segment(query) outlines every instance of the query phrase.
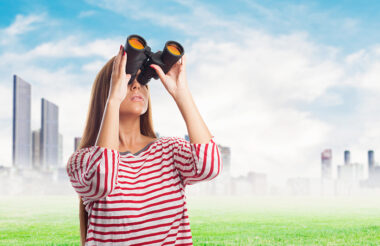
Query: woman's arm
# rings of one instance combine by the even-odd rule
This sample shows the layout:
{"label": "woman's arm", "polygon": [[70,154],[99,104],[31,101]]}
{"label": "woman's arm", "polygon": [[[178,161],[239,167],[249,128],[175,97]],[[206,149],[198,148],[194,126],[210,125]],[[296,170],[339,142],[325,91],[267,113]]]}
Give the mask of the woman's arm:
{"label": "woman's arm", "polygon": [[79,197],[79,210],[80,228],[80,235],[81,245],[84,246],[85,244],[87,232],[87,228],[88,216],[87,212],[85,210],[83,203],[83,201],[81,197]]}
{"label": "woman's arm", "polygon": [[185,121],[191,143],[181,138],[175,137],[171,138],[171,142],[173,150],[173,154],[174,164],[180,176],[183,185],[194,184],[199,182],[213,179],[218,176],[223,166],[220,152],[217,145],[214,140],[214,136],[210,132],[201,116],[190,92],[186,76],[186,55],[182,55],[182,63],[176,62],[167,74],[164,74],[161,68],[155,65],[150,66],[155,69],[159,76],[161,81],[169,93],[174,99]]}
{"label": "woman's arm", "polygon": [[86,199],[95,200],[101,199],[111,193],[117,184],[117,176],[119,161],[119,154],[118,150],[119,138],[119,107],[117,101],[109,98],[106,104],[96,142],[93,146],[85,147],[74,152],[69,159],[67,166],[67,172],[73,187],[80,196]]}
{"label": "woman's arm", "polygon": [[103,116],[102,121],[100,128],[95,145],[98,146],[116,150],[120,149],[119,148],[119,117],[120,103],[111,98],[108,98]]}
{"label": "woman's arm", "polygon": [[173,152],[173,157],[174,165],[179,174],[183,186],[195,184],[200,182],[209,181],[217,177],[222,170],[223,166],[222,159],[219,149],[215,141],[214,142],[215,138],[213,137],[206,143],[192,143],[180,137],[171,137],[170,140]]}
{"label": "woman's arm", "polygon": [[67,172],[73,187],[83,199],[98,200],[110,194],[117,184],[117,177],[119,161],[119,113],[120,105],[126,96],[127,90],[127,83],[131,75],[127,75],[124,69],[126,62],[126,55],[121,45],[118,55],[114,58],[109,91],[106,104],[104,110],[101,124],[96,141],[94,145],[77,150],[70,158],[67,165]]}
{"label": "woman's arm", "polygon": [[118,101],[113,98],[109,97],[104,110],[102,121],[95,145],[76,150],[69,159],[67,166],[67,172],[73,187],[79,195],[85,199],[94,200],[102,199],[112,192],[117,184],[119,158],[119,154],[118,150],[119,146],[119,106]]}
{"label": "woman's arm", "polygon": [[[96,194],[100,191],[105,189],[107,182],[99,182],[101,181],[98,174],[104,169],[103,158],[93,158],[94,151],[99,149],[116,154],[116,162],[118,165],[119,125],[119,112],[120,104],[126,95],[126,86],[130,76],[123,73],[126,62],[126,57],[121,45],[117,56],[114,58],[113,67],[111,78],[111,85],[106,105],[104,111],[101,126],[94,146],[90,147],[91,155],[86,157],[84,150],[77,151],[69,160],[67,167],[67,171],[70,177],[70,180],[77,192],[88,195],[92,190],[92,186],[97,187],[96,192],[91,194],[91,198],[94,194],[96,198],[102,198]],[[84,207],[82,197],[79,195],[79,208],[80,230],[80,235],[81,245],[85,245],[87,230],[88,215]],[[115,163],[115,155],[113,155],[112,162],[105,162],[105,164],[111,163],[108,169],[118,169]],[[107,180],[113,180],[114,174]],[[112,189],[115,185],[110,185],[108,189]],[[112,172],[116,174],[115,182],[117,177],[117,172]],[[104,192],[103,195],[109,194],[108,192]],[[105,177],[110,175],[101,175]],[[90,177],[89,173],[93,173]],[[110,174],[111,172],[106,172]]]}
{"label": "woman's arm", "polygon": [[194,102],[188,86],[188,83],[186,75],[186,54],[184,54],[181,59],[181,62],[179,61],[173,65],[166,75],[159,66],[152,64],[151,67],[156,71],[159,76],[162,83],[169,93],[174,99],[186,123],[187,128],[190,139],[192,143],[207,143],[212,139],[212,135],[207,127],[200,114]]}
{"label": "woman's arm", "polygon": [[202,118],[196,106],[192,96],[188,88],[174,95],[174,99],[183,117],[187,127],[189,137],[191,143],[196,143],[200,144],[204,143],[208,143],[211,139],[213,137],[205,123]]}
{"label": "woman's arm", "polygon": [[119,150],[119,114],[121,102],[123,101],[126,96],[128,92],[128,82],[131,76],[131,75],[125,73],[125,67],[127,60],[127,56],[122,46],[121,46],[118,54],[114,60],[112,73],[111,77],[109,93],[99,133],[95,145],[112,149]]}

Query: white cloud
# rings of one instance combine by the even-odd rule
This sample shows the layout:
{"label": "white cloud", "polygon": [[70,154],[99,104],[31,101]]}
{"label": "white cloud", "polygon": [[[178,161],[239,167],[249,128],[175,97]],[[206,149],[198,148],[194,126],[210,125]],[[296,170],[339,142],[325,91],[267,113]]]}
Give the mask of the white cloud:
{"label": "white cloud", "polygon": [[258,32],[251,32],[243,37],[239,37],[239,42],[207,40],[193,42],[192,46],[187,48],[189,59],[189,80],[190,86],[195,95],[197,105],[202,109],[202,116],[208,118],[207,123],[223,145],[230,146],[232,151],[233,173],[242,174],[247,170],[258,170],[270,173],[276,177],[299,173],[307,173],[315,176],[319,176],[319,152],[326,141],[331,130],[331,126],[307,112],[303,112],[294,108],[294,102],[301,103],[311,102],[325,94],[327,89],[338,84],[344,71],[341,65],[331,59],[334,55],[334,49],[318,46],[310,42],[302,35],[293,35],[277,37]]}
{"label": "white cloud", "polygon": [[94,10],[87,10],[85,11],[81,11],[78,15],[79,18],[84,18],[88,17],[93,16],[98,12]]}
{"label": "white cloud", "polygon": [[102,67],[103,67],[106,62],[106,60],[97,60],[83,65],[82,68],[83,71],[88,72],[95,73],[99,72]]}
{"label": "white cloud", "polygon": [[14,52],[4,52],[1,56],[0,64],[4,64],[9,63],[9,61],[26,63],[38,59],[43,59],[78,58],[83,58],[97,56],[104,59],[108,59],[114,55],[116,55],[121,44],[116,40],[124,40],[121,38],[116,37],[112,39],[97,39],[93,41],[85,42],[77,37],[75,36],[69,36],[66,38],[61,40],[55,41],[51,41],[40,44],[28,51],[24,52],[21,51],[16,53]]}
{"label": "white cloud", "polygon": [[16,41],[17,36],[21,35],[36,29],[38,25],[42,22],[44,22],[46,18],[46,14],[43,14],[45,13],[37,15],[33,14],[25,16],[25,15],[18,14],[15,19],[13,23],[9,26],[3,29],[0,29],[0,44],[3,45],[12,45],[12,43]]}
{"label": "white cloud", "polygon": [[15,20],[10,26],[5,29],[4,28],[4,33],[7,35],[13,36],[21,34],[23,34],[36,28],[34,24],[38,23],[44,20],[44,15],[31,15],[25,16],[21,14],[17,15]]}

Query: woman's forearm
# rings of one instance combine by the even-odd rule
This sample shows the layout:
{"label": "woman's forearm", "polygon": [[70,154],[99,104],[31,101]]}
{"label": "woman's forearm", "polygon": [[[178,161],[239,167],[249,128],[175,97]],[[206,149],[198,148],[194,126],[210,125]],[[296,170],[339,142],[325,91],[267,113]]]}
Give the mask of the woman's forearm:
{"label": "woman's forearm", "polygon": [[87,232],[87,225],[88,219],[87,212],[86,212],[84,207],[82,198],[79,198],[79,209],[80,227],[80,231],[81,245],[85,245],[86,238]]}
{"label": "woman's forearm", "polygon": [[97,140],[95,145],[102,147],[118,150],[119,146],[119,116],[120,104],[119,102],[109,98],[107,101],[103,115],[102,121],[98,135]]}
{"label": "woman's forearm", "polygon": [[189,89],[185,89],[176,95],[174,99],[185,121],[187,128],[189,137],[191,142],[200,144],[209,142],[212,136],[211,132],[210,132],[202,118],[194,101]]}

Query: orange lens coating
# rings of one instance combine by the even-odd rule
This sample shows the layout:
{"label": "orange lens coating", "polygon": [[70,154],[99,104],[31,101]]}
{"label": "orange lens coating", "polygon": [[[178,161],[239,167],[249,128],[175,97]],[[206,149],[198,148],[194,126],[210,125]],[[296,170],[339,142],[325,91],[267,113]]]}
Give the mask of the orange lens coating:
{"label": "orange lens coating", "polygon": [[128,41],[130,45],[134,48],[139,49],[143,49],[144,47],[144,46],[140,41],[139,39],[135,38],[130,38]]}
{"label": "orange lens coating", "polygon": [[170,44],[166,46],[168,47],[167,48],[172,54],[176,55],[180,55],[181,53],[176,45]]}

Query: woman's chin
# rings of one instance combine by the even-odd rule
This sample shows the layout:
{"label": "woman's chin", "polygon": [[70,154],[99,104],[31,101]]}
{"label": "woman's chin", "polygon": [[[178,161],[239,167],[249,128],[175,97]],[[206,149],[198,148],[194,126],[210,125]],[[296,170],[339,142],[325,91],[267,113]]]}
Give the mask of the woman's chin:
{"label": "woman's chin", "polygon": [[143,107],[135,107],[132,109],[128,110],[120,111],[120,115],[126,115],[130,116],[134,115],[139,116],[145,113],[146,112],[146,108],[145,111]]}

